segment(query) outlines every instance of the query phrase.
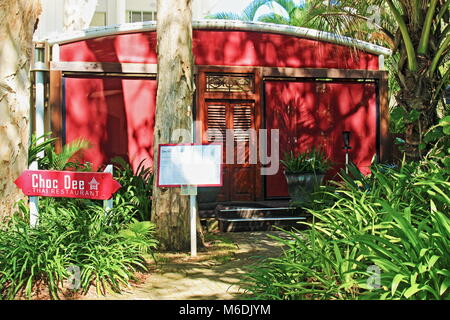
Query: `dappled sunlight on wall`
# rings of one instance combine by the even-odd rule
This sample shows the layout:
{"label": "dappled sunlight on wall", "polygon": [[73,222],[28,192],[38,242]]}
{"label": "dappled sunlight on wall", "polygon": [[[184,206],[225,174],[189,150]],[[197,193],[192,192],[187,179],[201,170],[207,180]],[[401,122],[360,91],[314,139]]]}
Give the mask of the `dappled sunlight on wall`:
{"label": "dappled sunlight on wall", "polygon": [[108,36],[81,41],[65,44],[61,48],[61,61],[97,62],[98,61],[109,63],[115,62],[126,63],[144,63],[157,64],[156,43],[156,32],[150,32],[148,33],[139,33],[127,34],[116,36]]}
{"label": "dappled sunlight on wall", "polygon": [[378,66],[378,56],[355,50],[349,47],[323,42],[290,36],[256,32],[232,31],[209,31],[195,30],[193,46],[197,64],[202,65],[258,66],[277,67],[310,68],[331,68],[376,70]]}
{"label": "dappled sunlight on wall", "polygon": [[151,166],[153,162],[153,140],[154,114],[156,102],[156,80],[148,79],[129,79],[109,77],[110,78],[66,78],[66,131],[67,143],[81,137],[91,141],[92,147],[84,156],[83,160],[92,162],[96,168],[107,163],[115,156],[120,156],[132,164],[135,170],[142,160],[146,159],[145,166]]}
{"label": "dappled sunlight on wall", "polygon": [[[319,41],[306,39],[285,35],[244,31],[227,31],[193,30],[193,50],[196,64],[201,65],[256,66],[304,68],[328,68],[359,69],[378,70],[378,56],[345,46]],[[140,63],[157,64],[156,45],[156,32],[136,33],[102,37],[66,44],[61,47],[61,60],[66,61]]]}
{"label": "dappled sunlight on wall", "polygon": [[[329,84],[330,92],[330,105],[333,109],[337,118],[345,119],[346,121],[336,122],[336,132],[349,131],[352,133],[350,142],[352,147],[350,151],[350,158],[359,168],[365,174],[370,173],[370,167],[373,156],[376,154],[376,143],[375,145],[377,131],[376,120],[376,87],[375,83],[368,83],[362,84],[350,83],[345,85],[337,84]],[[344,150],[340,149],[335,156],[341,165],[345,160],[345,155]]]}

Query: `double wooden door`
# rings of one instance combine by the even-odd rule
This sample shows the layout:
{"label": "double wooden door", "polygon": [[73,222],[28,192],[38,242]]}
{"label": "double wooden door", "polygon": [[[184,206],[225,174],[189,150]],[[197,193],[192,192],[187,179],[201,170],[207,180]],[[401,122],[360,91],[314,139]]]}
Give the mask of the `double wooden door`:
{"label": "double wooden door", "polygon": [[255,199],[260,182],[260,178],[257,174],[257,136],[259,127],[256,120],[255,102],[251,100],[223,100],[207,100],[205,104],[206,128],[203,137],[204,142],[215,143],[222,143],[224,152],[223,157],[224,161],[223,168],[223,186],[218,201],[251,201]]}

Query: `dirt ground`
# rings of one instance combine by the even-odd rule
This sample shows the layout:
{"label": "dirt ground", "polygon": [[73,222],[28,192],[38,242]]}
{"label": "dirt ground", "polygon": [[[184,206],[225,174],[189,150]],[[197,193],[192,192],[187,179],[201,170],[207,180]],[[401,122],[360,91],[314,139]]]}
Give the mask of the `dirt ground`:
{"label": "dirt ground", "polygon": [[157,255],[157,263],[152,263],[148,274],[140,274],[140,281],[129,288],[125,288],[121,294],[112,293],[105,296],[98,296],[94,289],[80,299],[89,300],[166,300],[191,299],[219,300],[242,299],[248,297],[239,284],[251,266],[257,264],[264,258],[278,256],[282,250],[281,244],[269,237],[270,235],[283,236],[280,232],[269,232],[253,232],[225,233],[209,236],[207,240],[209,244],[208,248],[199,252],[198,257],[192,258],[188,253],[165,253]]}

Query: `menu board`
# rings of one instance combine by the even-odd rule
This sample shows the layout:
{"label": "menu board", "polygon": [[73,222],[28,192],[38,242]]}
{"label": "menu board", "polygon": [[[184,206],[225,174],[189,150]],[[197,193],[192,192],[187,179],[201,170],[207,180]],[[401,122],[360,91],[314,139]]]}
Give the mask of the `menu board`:
{"label": "menu board", "polygon": [[159,187],[177,187],[186,185],[207,186],[222,186],[222,144],[189,144],[173,145],[163,144],[159,146],[158,170],[158,174],[157,178]]}

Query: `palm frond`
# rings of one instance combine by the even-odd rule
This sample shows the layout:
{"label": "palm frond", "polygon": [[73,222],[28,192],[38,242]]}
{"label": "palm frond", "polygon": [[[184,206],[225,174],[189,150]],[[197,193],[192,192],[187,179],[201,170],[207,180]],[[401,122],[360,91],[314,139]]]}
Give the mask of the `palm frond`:
{"label": "palm frond", "polygon": [[275,9],[274,3],[277,3],[281,8],[285,10],[288,15],[291,16],[291,12],[292,13],[297,9],[301,9],[306,5],[302,4],[297,5],[293,0],[272,0],[274,1],[270,1],[270,7],[274,9]]}
{"label": "palm frond", "polygon": [[[243,20],[241,15],[235,13],[227,12],[220,12],[218,13],[217,13],[206,16],[206,18],[210,19],[214,19],[231,20]],[[244,21],[246,21],[245,19]]]}
{"label": "palm frond", "polygon": [[254,21],[256,16],[257,11],[262,7],[266,5],[272,1],[269,0],[253,0],[243,11],[242,16],[244,21]]}
{"label": "palm frond", "polygon": [[28,165],[29,165],[35,161],[39,161],[39,155],[40,153],[45,151],[48,145],[49,146],[50,146],[58,139],[54,138],[48,138],[50,137],[52,133],[47,133],[37,138],[35,134],[32,134],[28,152]]}
{"label": "palm frond", "polygon": [[285,17],[275,13],[270,13],[262,15],[258,18],[258,21],[268,23],[281,24],[285,25],[289,25],[290,24],[290,20]]}
{"label": "palm frond", "polygon": [[86,149],[91,147],[91,145],[88,140],[82,139],[77,139],[68,144],[63,147],[61,151],[55,158],[54,166],[55,170],[64,170],[66,167],[70,159],[81,150]]}

